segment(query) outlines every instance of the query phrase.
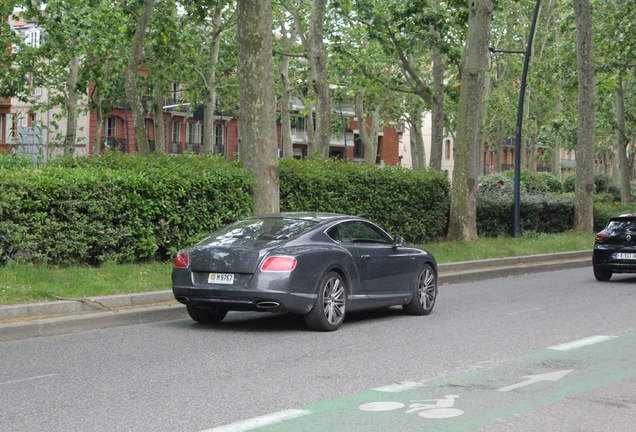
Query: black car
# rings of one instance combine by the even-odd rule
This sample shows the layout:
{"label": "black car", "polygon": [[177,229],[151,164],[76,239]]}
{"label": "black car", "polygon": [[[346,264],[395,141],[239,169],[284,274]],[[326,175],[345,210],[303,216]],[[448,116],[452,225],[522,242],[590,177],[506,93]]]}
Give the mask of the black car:
{"label": "black car", "polygon": [[614,273],[636,273],[636,214],[624,214],[614,217],[612,217],[605,229],[596,235],[593,253],[593,267],[594,275],[598,281],[609,281]]}
{"label": "black car", "polygon": [[437,266],[433,255],[422,249],[405,246],[403,238],[391,235],[370,221],[358,217],[325,213],[278,213],[252,217],[233,223],[215,232],[193,247],[180,251],[175,258],[172,276],[172,287],[175,298],[186,306],[190,317],[199,323],[214,323],[222,321],[228,311],[259,311],[302,314],[309,328],[324,331],[335,331],[343,322],[346,312],[382,308],[400,304],[409,315],[427,315],[432,311],[437,295]]}

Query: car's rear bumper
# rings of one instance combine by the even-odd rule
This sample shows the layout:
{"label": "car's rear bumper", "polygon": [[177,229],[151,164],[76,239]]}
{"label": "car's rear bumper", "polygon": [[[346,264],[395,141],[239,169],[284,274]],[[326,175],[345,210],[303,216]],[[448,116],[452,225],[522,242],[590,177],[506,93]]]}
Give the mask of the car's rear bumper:
{"label": "car's rear bumper", "polygon": [[240,292],[228,290],[212,289],[205,289],[173,286],[172,290],[175,297],[179,302],[186,305],[204,308],[216,307],[234,311],[255,311],[281,313],[287,312],[304,314],[310,311],[314,304],[316,296],[308,294],[266,291],[251,291],[241,290]]}
{"label": "car's rear bumper", "polygon": [[613,257],[615,252],[634,252],[631,250],[625,250],[623,249],[617,250],[613,248],[604,248],[602,249],[595,247],[592,259],[593,267],[605,270],[610,270],[615,273],[636,273],[636,260],[617,259]]}

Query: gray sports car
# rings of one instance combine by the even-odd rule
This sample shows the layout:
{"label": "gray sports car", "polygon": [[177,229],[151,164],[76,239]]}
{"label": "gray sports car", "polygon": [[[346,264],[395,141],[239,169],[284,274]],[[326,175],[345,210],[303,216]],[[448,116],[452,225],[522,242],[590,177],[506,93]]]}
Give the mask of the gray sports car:
{"label": "gray sports car", "polygon": [[339,328],[347,312],[401,305],[406,313],[414,315],[427,315],[433,310],[437,293],[437,268],[434,256],[422,249],[405,246],[404,239],[398,236],[393,237],[376,225],[362,218],[328,213],[279,213],[251,217],[231,224],[215,232],[195,246],[181,251],[176,255],[172,275],[172,287],[175,298],[186,306],[190,317],[201,324],[217,323],[224,319],[228,311],[261,311],[302,314],[308,326],[314,330],[331,331]]}

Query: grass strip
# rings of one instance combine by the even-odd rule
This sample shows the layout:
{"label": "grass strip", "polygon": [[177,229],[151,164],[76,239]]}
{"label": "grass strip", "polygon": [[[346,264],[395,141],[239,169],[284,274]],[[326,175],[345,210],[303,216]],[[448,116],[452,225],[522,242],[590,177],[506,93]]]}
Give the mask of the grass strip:
{"label": "grass strip", "polygon": [[[131,264],[127,265],[105,264],[99,267],[58,267],[15,264],[9,264],[0,270],[0,305],[4,305],[42,301],[55,301],[59,297],[80,299],[85,297],[165,290],[171,288],[171,275],[172,263],[151,262],[146,264]],[[585,235],[569,233],[529,235],[518,238],[503,237],[482,239],[472,242],[443,242],[421,245],[434,255],[438,263],[444,263],[507,257],[584,250],[591,250],[594,243],[594,235]]]}

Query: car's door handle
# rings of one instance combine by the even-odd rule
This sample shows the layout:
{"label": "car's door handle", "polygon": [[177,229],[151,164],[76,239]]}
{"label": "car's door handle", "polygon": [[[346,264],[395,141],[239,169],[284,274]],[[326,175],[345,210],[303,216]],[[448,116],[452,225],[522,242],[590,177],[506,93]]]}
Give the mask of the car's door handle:
{"label": "car's door handle", "polygon": [[361,255],[361,258],[366,259],[368,259],[372,256],[368,255]]}

